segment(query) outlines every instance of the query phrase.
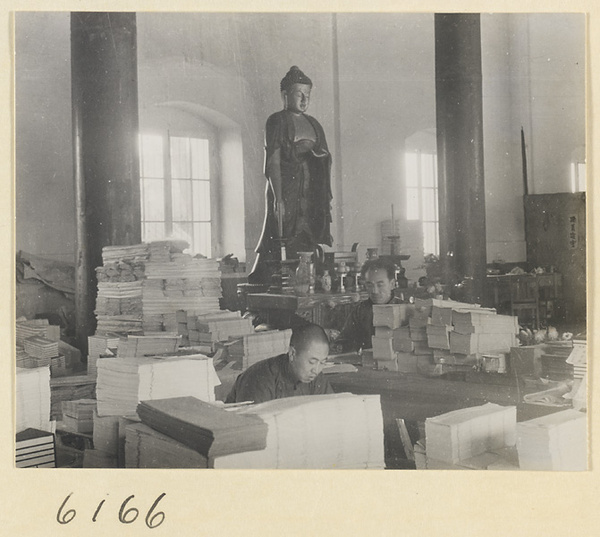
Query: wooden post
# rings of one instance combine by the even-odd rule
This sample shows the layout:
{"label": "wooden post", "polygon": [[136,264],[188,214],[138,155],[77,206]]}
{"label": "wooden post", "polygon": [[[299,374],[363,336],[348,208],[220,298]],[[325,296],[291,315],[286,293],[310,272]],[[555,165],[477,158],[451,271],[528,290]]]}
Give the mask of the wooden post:
{"label": "wooden post", "polygon": [[480,19],[478,14],[435,14],[435,25],[436,116],[438,156],[438,187],[440,218],[440,256],[446,279],[453,273],[470,280],[466,299],[475,302],[484,301],[486,261],[485,192],[484,185],[481,53]]}
{"label": "wooden post", "polygon": [[141,242],[140,189],[139,180],[136,18],[134,13],[76,12],[71,14],[71,52],[72,108],[77,238],[76,267],[76,336],[78,345],[82,352],[87,353],[87,337],[95,332],[94,308],[97,287],[95,268],[102,265],[102,247],[109,245],[127,245]]}

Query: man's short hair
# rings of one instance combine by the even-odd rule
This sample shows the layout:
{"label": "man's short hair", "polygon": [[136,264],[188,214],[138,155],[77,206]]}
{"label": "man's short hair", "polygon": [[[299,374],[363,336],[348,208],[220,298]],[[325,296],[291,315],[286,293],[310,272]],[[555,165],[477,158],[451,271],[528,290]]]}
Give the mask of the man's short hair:
{"label": "man's short hair", "polygon": [[319,342],[329,346],[329,340],[327,335],[322,327],[312,323],[299,326],[293,328],[289,346],[294,347],[297,352],[303,352],[312,342]]}
{"label": "man's short hair", "polygon": [[364,263],[361,269],[361,276],[364,280],[368,272],[382,269],[386,271],[389,280],[395,280],[396,266],[392,261],[381,257],[373,260],[369,260]]}

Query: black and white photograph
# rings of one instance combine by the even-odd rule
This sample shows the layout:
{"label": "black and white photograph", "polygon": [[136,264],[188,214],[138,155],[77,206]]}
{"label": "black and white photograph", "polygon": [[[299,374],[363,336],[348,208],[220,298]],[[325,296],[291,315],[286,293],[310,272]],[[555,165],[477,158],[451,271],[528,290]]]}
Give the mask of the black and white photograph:
{"label": "black and white photograph", "polygon": [[[581,10],[377,11],[210,11],[69,10],[15,10],[11,14],[14,226],[11,260],[13,422],[12,475],[64,476],[68,482],[45,507],[58,529],[100,529],[103,517],[144,529],[167,528],[174,515],[167,483],[229,481],[257,496],[264,469],[287,490],[286,476],[315,476],[321,486],[382,476],[387,487],[445,478],[444,497],[451,497],[452,480],[487,479],[580,480],[592,474],[588,335],[590,234],[586,195],[591,186],[591,145],[589,16]],[[86,475],[132,479],[138,488],[118,497],[104,489],[80,491]],[[140,484],[152,469],[165,478],[142,492]],[[406,472],[360,472],[356,470],[402,470]],[[277,485],[265,497],[278,498]]]}

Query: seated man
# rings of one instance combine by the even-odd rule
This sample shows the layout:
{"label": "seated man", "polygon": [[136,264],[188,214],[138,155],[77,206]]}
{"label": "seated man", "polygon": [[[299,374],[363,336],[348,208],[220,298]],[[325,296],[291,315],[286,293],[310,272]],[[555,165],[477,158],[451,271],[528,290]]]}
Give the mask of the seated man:
{"label": "seated man", "polygon": [[319,326],[313,323],[293,328],[288,353],[255,363],[244,372],[238,376],[232,389],[225,402],[230,403],[249,401],[258,403],[270,400],[294,396],[334,393],[321,371],[329,351],[329,342],[324,330]]}
{"label": "seated man", "polygon": [[386,259],[378,258],[378,259],[366,261],[361,270],[361,275],[366,290],[369,295],[368,299],[358,303],[347,318],[336,344],[341,346],[343,352],[349,352],[373,348],[371,339],[374,334],[373,319],[373,304],[380,304],[401,303],[402,300],[394,296],[395,280],[395,265]]}

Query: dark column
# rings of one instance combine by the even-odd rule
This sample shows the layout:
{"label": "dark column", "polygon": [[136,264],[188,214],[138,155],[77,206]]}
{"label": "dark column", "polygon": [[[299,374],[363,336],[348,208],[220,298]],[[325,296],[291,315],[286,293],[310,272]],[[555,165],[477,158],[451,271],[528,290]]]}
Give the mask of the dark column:
{"label": "dark column", "polygon": [[466,277],[470,282],[465,299],[475,302],[482,302],[484,295],[486,260],[485,197],[484,182],[480,19],[478,14],[435,14],[436,123],[437,127],[439,203],[440,217],[440,251],[446,279],[454,273],[460,278]]}
{"label": "dark column", "polygon": [[87,336],[93,334],[95,329],[94,311],[96,292],[95,267],[102,265],[102,247],[109,245],[125,245],[139,243],[141,239],[140,198],[138,148],[137,50],[135,13],[81,13],[71,14],[71,48],[72,108],[74,152],[74,170],[77,218],[76,293],[77,339],[81,350],[87,350]]}

